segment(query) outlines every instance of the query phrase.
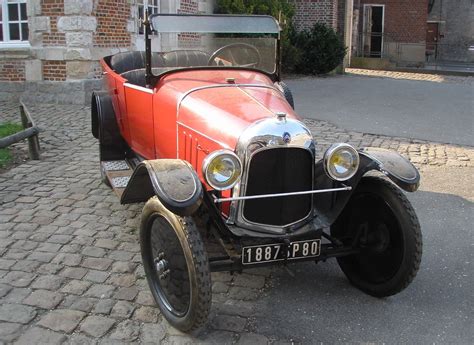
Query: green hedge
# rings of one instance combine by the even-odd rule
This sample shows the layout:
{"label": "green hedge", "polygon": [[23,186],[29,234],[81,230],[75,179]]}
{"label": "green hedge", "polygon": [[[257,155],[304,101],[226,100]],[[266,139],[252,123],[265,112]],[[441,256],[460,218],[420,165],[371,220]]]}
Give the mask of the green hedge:
{"label": "green hedge", "polygon": [[294,68],[295,72],[305,74],[319,75],[329,73],[342,63],[346,52],[346,49],[342,40],[338,34],[331,28],[323,24],[316,23],[311,30],[306,30],[299,32],[294,32],[290,39],[290,41],[297,50]]}

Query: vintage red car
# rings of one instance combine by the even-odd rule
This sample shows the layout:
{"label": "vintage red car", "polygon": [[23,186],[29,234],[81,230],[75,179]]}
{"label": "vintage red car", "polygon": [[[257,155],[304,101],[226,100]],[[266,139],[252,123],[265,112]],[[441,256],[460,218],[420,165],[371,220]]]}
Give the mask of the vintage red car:
{"label": "vintage red car", "polygon": [[[241,272],[247,268],[273,264],[286,264],[308,260],[319,261],[334,257],[353,285],[373,296],[388,296],[403,290],[414,278],[421,260],[421,231],[415,212],[400,188],[411,193],[418,188],[420,176],[416,168],[396,152],[372,148],[356,149],[345,143],[335,143],[324,154],[324,158],[316,161],[315,138],[294,111],[291,92],[280,80],[280,26],[274,18],[266,16],[200,15],[150,15],[145,22],[146,50],[120,53],[101,60],[107,92],[95,92],[92,98],[92,134],[99,140],[101,173],[104,182],[113,188],[123,204],[145,202],[140,229],[140,242],[144,268],[152,294],[166,319],[182,332],[199,328],[206,321],[211,303],[211,271]],[[209,238],[220,245],[220,254],[211,253],[203,237]],[[388,179],[365,175],[373,170],[383,173]]]}

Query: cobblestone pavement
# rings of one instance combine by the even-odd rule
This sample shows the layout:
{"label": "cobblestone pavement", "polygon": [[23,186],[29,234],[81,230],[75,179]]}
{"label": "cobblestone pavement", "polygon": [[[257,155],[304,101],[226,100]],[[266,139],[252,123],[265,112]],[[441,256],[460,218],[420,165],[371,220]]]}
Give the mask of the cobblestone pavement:
{"label": "cobblestone pavement", "polygon": [[[114,194],[100,182],[97,144],[90,134],[88,107],[43,105],[37,104],[29,107],[41,129],[42,161],[28,161],[0,175],[0,343],[34,344],[79,343],[119,344],[129,342],[176,344],[201,342],[218,344],[235,343],[291,343],[291,339],[274,339],[260,335],[253,325],[254,303],[270,280],[271,269],[252,270],[248,273],[232,275],[225,273],[213,274],[213,306],[209,326],[199,334],[191,336],[180,333],[168,325],[155,306],[148,289],[140,261],[137,227],[142,204],[121,206]],[[331,124],[314,120],[306,120],[318,139],[318,153],[335,141],[346,141],[358,146],[374,146],[392,148],[407,156],[417,165],[474,166],[474,148],[363,134],[341,130]],[[0,120],[15,120],[18,116],[16,104],[2,103],[0,107]]]}
{"label": "cobblestone pavement", "polygon": [[402,72],[394,71],[374,70],[362,69],[350,68],[346,68],[346,73],[349,74],[365,76],[408,80],[425,81],[441,83],[467,84],[471,84],[474,80],[474,77],[468,76],[455,76],[424,73]]}

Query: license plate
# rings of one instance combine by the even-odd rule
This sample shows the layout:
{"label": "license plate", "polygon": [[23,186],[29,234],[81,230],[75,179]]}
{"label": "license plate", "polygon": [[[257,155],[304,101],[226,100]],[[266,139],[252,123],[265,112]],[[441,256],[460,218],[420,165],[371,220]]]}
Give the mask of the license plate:
{"label": "license plate", "polygon": [[291,260],[312,257],[316,257],[320,255],[320,248],[321,242],[320,238],[315,240],[311,240],[291,242],[289,246],[285,244],[279,243],[243,247],[242,252],[242,264],[246,265],[285,260],[285,251],[286,253],[286,259]]}

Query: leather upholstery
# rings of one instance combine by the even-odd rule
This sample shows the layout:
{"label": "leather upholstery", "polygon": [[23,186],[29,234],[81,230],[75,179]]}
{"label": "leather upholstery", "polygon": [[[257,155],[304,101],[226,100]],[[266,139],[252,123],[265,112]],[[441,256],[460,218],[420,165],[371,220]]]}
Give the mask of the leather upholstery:
{"label": "leather upholstery", "polygon": [[168,67],[186,67],[207,66],[210,55],[205,52],[196,50],[181,50],[177,51],[172,51],[162,54],[165,61],[165,65]]}
{"label": "leather upholstery", "polygon": [[[131,51],[129,52],[124,52],[113,55],[110,62],[112,69],[121,74],[125,72],[141,68],[145,68],[145,52],[141,51]],[[152,67],[162,67],[166,64],[162,54],[158,53],[152,53]]]}
{"label": "leather upholstery", "polygon": [[[171,51],[164,54],[156,53],[152,53],[152,60],[153,74],[158,75],[164,72],[177,67],[190,67],[207,66],[210,55],[202,51],[194,50]],[[145,52],[137,51],[115,54],[111,59],[111,66],[115,71],[123,76],[129,83],[144,87],[146,86],[145,75]]]}
{"label": "leather upholstery", "polygon": [[[140,68],[142,69],[137,69],[125,72],[121,74],[127,81],[129,83],[144,87],[146,87],[146,80],[145,78],[146,72],[145,68]],[[170,68],[163,67],[161,68],[153,68],[152,71],[154,75],[158,75],[167,71],[173,68]]]}

